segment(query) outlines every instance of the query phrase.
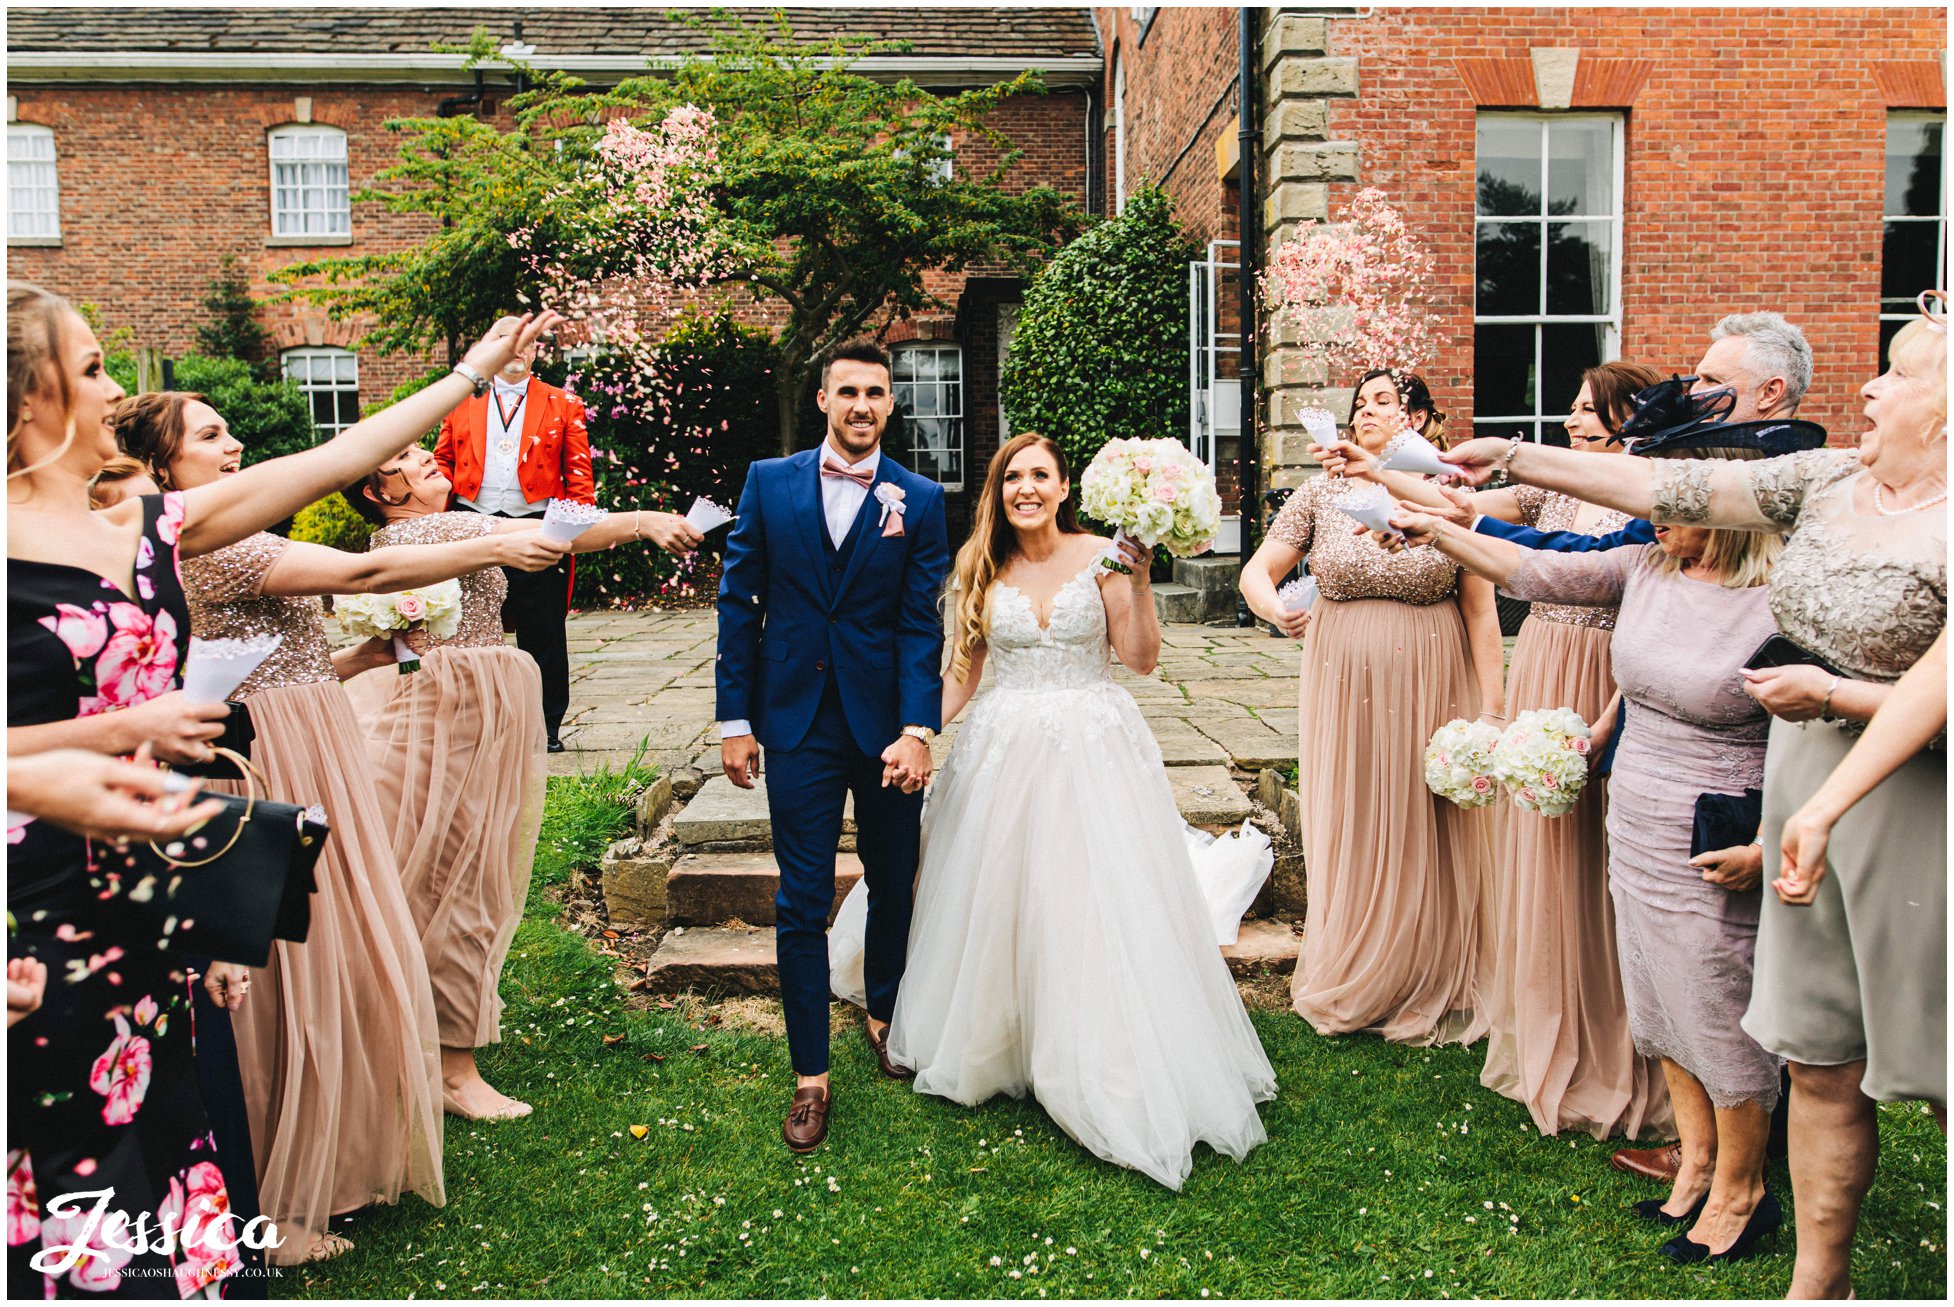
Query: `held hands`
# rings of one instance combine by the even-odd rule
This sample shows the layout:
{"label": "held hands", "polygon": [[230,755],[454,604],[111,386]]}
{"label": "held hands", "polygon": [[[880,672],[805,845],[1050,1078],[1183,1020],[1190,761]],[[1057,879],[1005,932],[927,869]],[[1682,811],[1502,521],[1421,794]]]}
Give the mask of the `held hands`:
{"label": "held hands", "polygon": [[885,765],[882,784],[885,788],[893,783],[906,794],[915,792],[928,783],[934,762],[927,745],[914,736],[905,734],[898,737],[881,755]]}
{"label": "held hands", "polygon": [[539,314],[527,313],[517,316],[506,316],[497,321],[485,336],[466,352],[463,361],[486,376],[494,376],[518,354],[534,346],[543,334],[554,331],[566,321],[559,313],[547,310]]}
{"label": "held hands", "polygon": [[556,565],[570,550],[568,545],[546,539],[539,529],[502,534],[496,539],[502,555],[501,565],[529,572],[544,571]]}
{"label": "held hands", "polygon": [[1795,813],[1785,822],[1781,837],[1781,866],[1778,878],[1771,885],[1784,905],[1805,906],[1814,903],[1818,889],[1828,870],[1827,850],[1833,822],[1808,804]]}
{"label": "held hands", "polygon": [[1809,663],[1759,669],[1740,669],[1745,691],[1771,714],[1787,721],[1796,722],[1818,718],[1822,712],[1828,688],[1832,685],[1832,676]]}
{"label": "held hands", "polygon": [[748,734],[722,739],[722,771],[734,785],[743,789],[752,789],[761,769],[760,748],[754,735]]}
{"label": "held hands", "polygon": [[1762,848],[1756,844],[1747,844],[1739,847],[1707,852],[1692,858],[1689,865],[1701,869],[1703,881],[1733,892],[1741,892],[1755,889],[1761,881],[1762,861]]}

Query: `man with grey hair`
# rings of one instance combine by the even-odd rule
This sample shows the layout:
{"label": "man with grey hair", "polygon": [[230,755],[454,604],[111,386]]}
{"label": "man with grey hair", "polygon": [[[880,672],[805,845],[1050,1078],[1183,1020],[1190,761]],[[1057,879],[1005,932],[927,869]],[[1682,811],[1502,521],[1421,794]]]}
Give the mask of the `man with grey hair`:
{"label": "man with grey hair", "polygon": [[1813,353],[1803,332],[1775,311],[1730,314],[1717,322],[1711,333],[1712,343],[1697,366],[1692,393],[1727,388],[1734,392],[1736,402],[1726,421],[1737,422],[1793,417],[1813,378]]}

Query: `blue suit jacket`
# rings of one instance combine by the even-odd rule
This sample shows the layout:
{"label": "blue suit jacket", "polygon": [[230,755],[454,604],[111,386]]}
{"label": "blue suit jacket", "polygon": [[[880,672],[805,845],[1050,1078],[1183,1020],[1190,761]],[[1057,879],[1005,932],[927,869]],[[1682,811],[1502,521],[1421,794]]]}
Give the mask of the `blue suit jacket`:
{"label": "blue suit jacket", "polygon": [[1617,531],[1599,536],[1592,536],[1572,531],[1546,531],[1481,515],[1474,527],[1474,531],[1510,541],[1523,547],[1558,552],[1580,552],[1606,550],[1629,545],[1647,545],[1655,541],[1653,524],[1645,519],[1632,519]]}
{"label": "blue suit jacket", "polygon": [[881,508],[872,491],[843,550],[828,552],[817,449],[751,464],[726,549],[718,598],[717,718],[749,720],[762,747],[791,750],[806,740],[830,671],[836,677],[853,742],[864,752],[878,756],[908,724],[940,729],[942,622],[938,604],[949,564],[943,488],[898,466],[885,452],[879,461],[874,486],[894,483],[904,494],[904,535],[884,538],[878,524]]}

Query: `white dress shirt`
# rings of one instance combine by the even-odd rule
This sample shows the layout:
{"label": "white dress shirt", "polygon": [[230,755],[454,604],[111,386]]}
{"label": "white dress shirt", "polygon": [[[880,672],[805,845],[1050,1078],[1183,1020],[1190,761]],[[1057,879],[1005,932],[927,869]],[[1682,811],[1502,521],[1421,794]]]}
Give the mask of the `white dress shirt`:
{"label": "white dress shirt", "polygon": [[[844,478],[819,476],[824,518],[830,539],[838,550],[843,545],[870,492],[864,487]],[[847,463],[824,442],[821,449],[821,462],[839,468],[868,472],[872,478],[879,466],[879,449],[853,465]],[[722,739],[753,734],[748,720],[733,720],[720,723]]]}
{"label": "white dress shirt", "polygon": [[518,468],[522,452],[522,432],[526,416],[528,383],[510,384],[497,376],[492,382],[488,405],[486,446],[482,483],[474,499],[459,498],[458,502],[484,513],[500,513],[515,516],[543,513],[547,508],[548,500],[530,501],[525,499],[518,479]]}

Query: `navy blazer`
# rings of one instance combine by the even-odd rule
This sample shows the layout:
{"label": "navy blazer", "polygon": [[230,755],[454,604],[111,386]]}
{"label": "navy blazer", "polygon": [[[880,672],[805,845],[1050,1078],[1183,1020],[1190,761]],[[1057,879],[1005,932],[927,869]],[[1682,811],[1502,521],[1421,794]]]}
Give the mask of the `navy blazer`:
{"label": "navy blazer", "polygon": [[1655,542],[1653,524],[1645,519],[1630,519],[1620,530],[1600,536],[1592,536],[1573,531],[1546,531],[1481,515],[1473,528],[1476,532],[1507,540],[1526,548],[1557,552],[1580,552],[1608,550],[1629,545],[1647,545]]}
{"label": "navy blazer", "polygon": [[896,484],[904,493],[904,535],[885,538],[879,524],[882,508],[872,489],[840,551],[827,547],[818,449],[752,463],[737,508],[738,519],[727,542],[718,597],[717,719],[748,719],[763,748],[789,750],[800,746],[809,732],[830,671],[837,681],[850,731],[862,752],[879,756],[908,724],[940,729],[943,628],[939,604],[949,564],[944,492],[938,483],[903,469],[884,451],[878,463],[874,486]]}

